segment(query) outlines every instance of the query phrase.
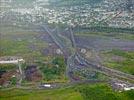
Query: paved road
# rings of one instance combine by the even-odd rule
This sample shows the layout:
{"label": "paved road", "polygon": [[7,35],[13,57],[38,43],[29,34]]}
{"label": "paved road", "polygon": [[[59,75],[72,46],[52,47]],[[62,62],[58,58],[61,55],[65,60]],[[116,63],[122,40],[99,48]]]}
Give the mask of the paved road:
{"label": "paved road", "polygon": [[[85,65],[86,67],[90,67],[98,71],[99,72],[104,74],[110,77],[112,77],[122,79],[122,78],[125,79],[133,81],[134,80],[134,76],[129,74],[123,73],[123,72],[112,69],[99,65],[100,64],[90,62],[83,57],[76,51],[74,51],[76,52],[73,52],[71,56],[68,57],[67,64],[66,74],[70,80],[71,78],[71,77],[69,73],[74,68],[77,70],[78,67],[79,66],[74,63],[74,59],[77,58],[78,62]],[[62,50],[67,51],[64,49],[67,49],[63,47],[64,44],[58,40],[60,40],[60,37],[57,36],[52,34],[50,31],[47,30],[49,29],[45,27],[45,28],[48,32],[50,36],[52,37],[54,41]],[[74,48],[76,50],[76,46],[74,36],[72,31],[69,27],[70,31],[69,29],[71,36],[72,48]],[[79,71],[81,70],[79,69],[78,69]]]}
{"label": "paved road", "polygon": [[84,61],[85,66],[90,67],[97,70],[97,71],[106,75],[110,77],[115,77],[120,78],[123,79],[121,78],[129,80],[134,81],[134,76],[120,71],[109,68],[106,67],[99,64],[90,62],[79,55],[78,57],[80,58],[83,63]]}

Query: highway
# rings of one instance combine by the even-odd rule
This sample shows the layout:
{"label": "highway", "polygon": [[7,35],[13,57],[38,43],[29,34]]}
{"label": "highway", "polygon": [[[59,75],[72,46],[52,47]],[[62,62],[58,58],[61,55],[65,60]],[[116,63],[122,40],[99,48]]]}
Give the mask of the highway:
{"label": "highway", "polygon": [[[66,76],[68,76],[68,77],[71,81],[71,77],[70,72],[74,70],[73,69],[80,71],[80,67],[79,66],[75,64],[74,59],[75,59],[81,64],[86,65],[84,66],[88,68],[89,67],[94,69],[101,73],[102,73],[110,77],[115,78],[122,79],[122,78],[127,80],[132,81],[134,80],[134,76],[126,73],[124,73],[120,71],[115,70],[110,68],[108,68],[97,63],[93,63],[89,61],[83,57],[76,51],[76,47],[74,36],[71,28],[68,29],[70,30],[68,30],[71,36],[70,42],[71,40],[72,44],[72,48],[74,48],[75,50],[68,58],[67,61]],[[50,31],[49,31],[48,27],[44,26],[44,28],[52,38],[54,41],[61,49],[61,51],[62,49],[65,53],[67,49],[65,44],[61,41],[60,42],[61,38],[58,36],[56,35],[61,33],[57,33],[55,34]]]}
{"label": "highway", "polygon": [[109,68],[106,67],[96,63],[93,63],[85,59],[79,55],[78,57],[82,60],[83,63],[84,61],[85,66],[90,67],[98,71],[99,72],[104,74],[110,77],[114,77],[115,79],[115,77],[119,78],[123,79],[121,78],[133,81],[134,80],[134,76],[120,71]]}
{"label": "highway", "polygon": [[[134,83],[134,76],[129,74],[124,73],[120,71],[109,68],[108,68],[97,63],[91,62],[85,58],[81,55],[80,54],[76,49],[77,48],[75,42],[75,40],[72,29],[70,28],[69,27],[67,31],[69,31],[71,38],[68,38],[60,35],[62,34],[58,33],[57,34],[56,28],[51,30],[47,25],[44,25],[40,27],[43,27],[44,31],[46,31],[51,37],[57,46],[62,50],[64,54],[67,53],[69,52],[67,51],[72,51],[68,49],[74,49],[74,51],[69,53],[70,55],[67,56],[67,62],[66,73],[65,73],[67,77],[70,81],[69,83],[66,83],[62,85],[60,83],[56,85],[56,83],[53,83],[52,88],[57,88],[70,86],[81,83],[94,83],[103,82],[105,81],[97,80],[77,80],[73,79],[72,74],[73,71],[84,72],[83,70],[85,67],[85,71],[87,68],[91,68],[98,72],[99,72],[109,77],[110,80],[118,79],[119,80],[125,79],[125,81],[132,81],[130,82]],[[19,65],[20,75],[21,73],[20,77],[19,84],[18,82],[17,88],[24,89],[33,89],[33,87],[31,87],[21,86],[21,82],[23,78],[23,73],[20,66]],[[45,89],[41,86],[43,85],[37,84],[37,86],[35,86],[35,88],[40,89]],[[82,67],[75,63],[75,59],[79,64],[80,64],[84,65]],[[67,43],[62,42],[62,39],[66,39],[66,42],[70,42],[68,43]],[[89,73],[91,72],[87,73],[85,74],[91,74]],[[69,48],[68,45],[68,44],[69,44]],[[13,88],[8,88],[11,89]]]}

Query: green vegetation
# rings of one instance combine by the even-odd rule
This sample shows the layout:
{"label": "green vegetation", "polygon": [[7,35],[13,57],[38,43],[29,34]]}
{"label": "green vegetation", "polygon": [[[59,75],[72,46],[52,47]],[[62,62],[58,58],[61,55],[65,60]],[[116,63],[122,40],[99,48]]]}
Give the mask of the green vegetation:
{"label": "green vegetation", "polygon": [[120,92],[122,93],[117,92],[113,92],[113,91],[108,85],[104,84],[97,84],[95,85],[90,85],[80,86],[78,90],[81,94],[84,99],[85,100],[133,100],[134,96],[134,91]]}
{"label": "green vegetation", "polygon": [[51,81],[52,80],[63,79],[64,81],[65,77],[65,71],[66,67],[65,62],[63,57],[57,57],[53,59],[51,63],[45,64],[40,64],[40,69],[43,73],[44,77],[44,80]]}
{"label": "green vegetation", "polygon": [[12,77],[10,80],[12,85],[16,85],[17,81],[17,78],[16,77]]}
{"label": "green vegetation", "polygon": [[85,69],[81,69],[81,72],[77,71],[74,72],[74,76],[77,77],[81,78],[79,79],[90,80],[100,80],[105,81],[109,78],[105,75],[95,71],[94,69],[90,68],[83,68]]}
{"label": "green vegetation", "polygon": [[128,51],[118,50],[112,50],[112,51],[104,53],[104,56],[106,56],[106,58],[118,57],[117,61],[115,58],[115,60],[111,59],[108,61],[107,59],[104,63],[105,66],[113,68],[124,72],[129,73],[133,75],[134,75],[134,52],[133,51],[129,51],[128,53]]}
{"label": "green vegetation", "polygon": [[1,45],[2,49],[1,52],[1,56],[9,55],[7,56],[11,55],[15,55],[19,53],[22,54],[20,53],[28,52],[28,50],[26,46],[27,46],[26,43],[26,41],[22,41],[18,42],[16,40],[16,42],[12,40],[6,39],[8,40],[4,39],[1,39]]}
{"label": "green vegetation", "polygon": [[[39,38],[37,38],[39,33],[34,32],[25,30],[21,28],[17,27],[13,27],[9,26],[5,27],[1,26],[3,27],[0,27],[1,31],[1,35],[0,44],[1,48],[0,49],[0,56],[15,56],[22,57],[26,62],[23,66],[22,68],[25,69],[26,65],[31,64],[37,64],[37,66],[39,66],[42,72],[44,77],[44,81],[46,82],[51,81],[65,82],[67,80],[65,77],[65,71],[66,67],[64,61],[65,60],[61,57],[57,57],[49,64],[40,64],[42,63],[52,61],[50,60],[54,57],[50,56],[47,56],[42,54],[42,50],[44,50],[48,45],[47,43]],[[0,65],[0,71],[6,71],[7,69],[9,70],[15,67],[15,68],[18,66],[14,65],[15,66],[7,65]]]}
{"label": "green vegetation", "polygon": [[108,37],[111,38],[119,39],[124,40],[134,40],[134,35],[133,34],[125,33],[114,33],[100,32],[80,32],[76,33],[76,35],[87,36],[93,36],[100,37],[100,36],[108,38]]}
{"label": "green vegetation", "polygon": [[1,72],[3,70],[12,70],[17,68],[17,65],[13,64],[0,64],[0,68]]}
{"label": "green vegetation", "polygon": [[113,50],[108,53],[112,54],[124,57],[130,59],[134,59],[134,52],[133,51],[131,52],[132,51],[128,52],[130,51],[117,50]]}
{"label": "green vegetation", "polygon": [[5,28],[4,27],[0,28],[1,29],[1,33],[0,46],[1,46],[0,51],[0,56],[18,56],[22,57],[27,61],[40,60],[44,60],[45,56],[42,55],[40,51],[45,48],[47,47],[47,43],[40,39],[36,38],[36,35],[39,33],[34,32],[30,32],[17,27],[13,27],[13,28],[9,26]]}
{"label": "green vegetation", "polygon": [[77,85],[66,88],[55,89],[51,90],[23,90],[19,89],[5,90],[1,90],[0,93],[0,99],[3,100],[23,100],[21,99],[26,100],[133,100],[134,96],[134,90],[121,92],[116,92],[111,89],[107,84],[96,84],[92,85],[87,84],[85,85]]}
{"label": "green vegetation", "polygon": [[16,89],[4,91],[0,91],[0,99],[3,100],[10,100],[8,99],[13,100],[83,100],[79,92],[77,92],[73,89],[69,88],[64,88],[62,89],[46,90],[31,90],[33,91],[29,90],[24,90]]}
{"label": "green vegetation", "polygon": [[134,32],[134,28],[122,28],[108,27],[99,26],[95,26],[93,27],[81,28],[81,30],[85,30],[87,33],[87,31],[90,32],[88,31],[92,32],[90,31],[95,32],[103,32],[108,33],[106,32],[111,33],[109,32],[116,33],[133,33]]}

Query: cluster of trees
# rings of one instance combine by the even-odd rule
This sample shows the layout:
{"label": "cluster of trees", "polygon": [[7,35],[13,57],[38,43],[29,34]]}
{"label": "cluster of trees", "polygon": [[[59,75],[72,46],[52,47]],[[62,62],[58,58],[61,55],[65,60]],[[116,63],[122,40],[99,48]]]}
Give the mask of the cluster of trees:
{"label": "cluster of trees", "polygon": [[98,26],[94,27],[85,27],[80,29],[83,30],[87,31],[100,32],[111,32],[124,33],[132,33],[133,35],[134,29],[134,28],[121,28],[107,27]]}
{"label": "cluster of trees", "polygon": [[98,84],[94,85],[88,85],[82,86],[77,89],[77,91],[79,91],[84,99],[85,100],[133,100],[134,96],[134,92],[133,90],[131,91],[121,92],[121,93],[113,91],[108,85],[104,84]]}
{"label": "cluster of trees", "polygon": [[44,76],[44,80],[45,80],[49,81],[54,79],[58,79],[62,78],[65,72],[66,64],[65,66],[64,58],[62,57],[56,57],[56,58],[52,60],[52,62],[47,64],[41,65],[40,70],[43,72]]}

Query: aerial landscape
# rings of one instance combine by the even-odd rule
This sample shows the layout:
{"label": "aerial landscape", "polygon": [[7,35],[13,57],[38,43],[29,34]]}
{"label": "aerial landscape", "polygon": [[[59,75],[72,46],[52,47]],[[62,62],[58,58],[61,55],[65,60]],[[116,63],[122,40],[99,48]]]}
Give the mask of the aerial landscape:
{"label": "aerial landscape", "polygon": [[0,100],[134,100],[134,0],[0,0]]}

